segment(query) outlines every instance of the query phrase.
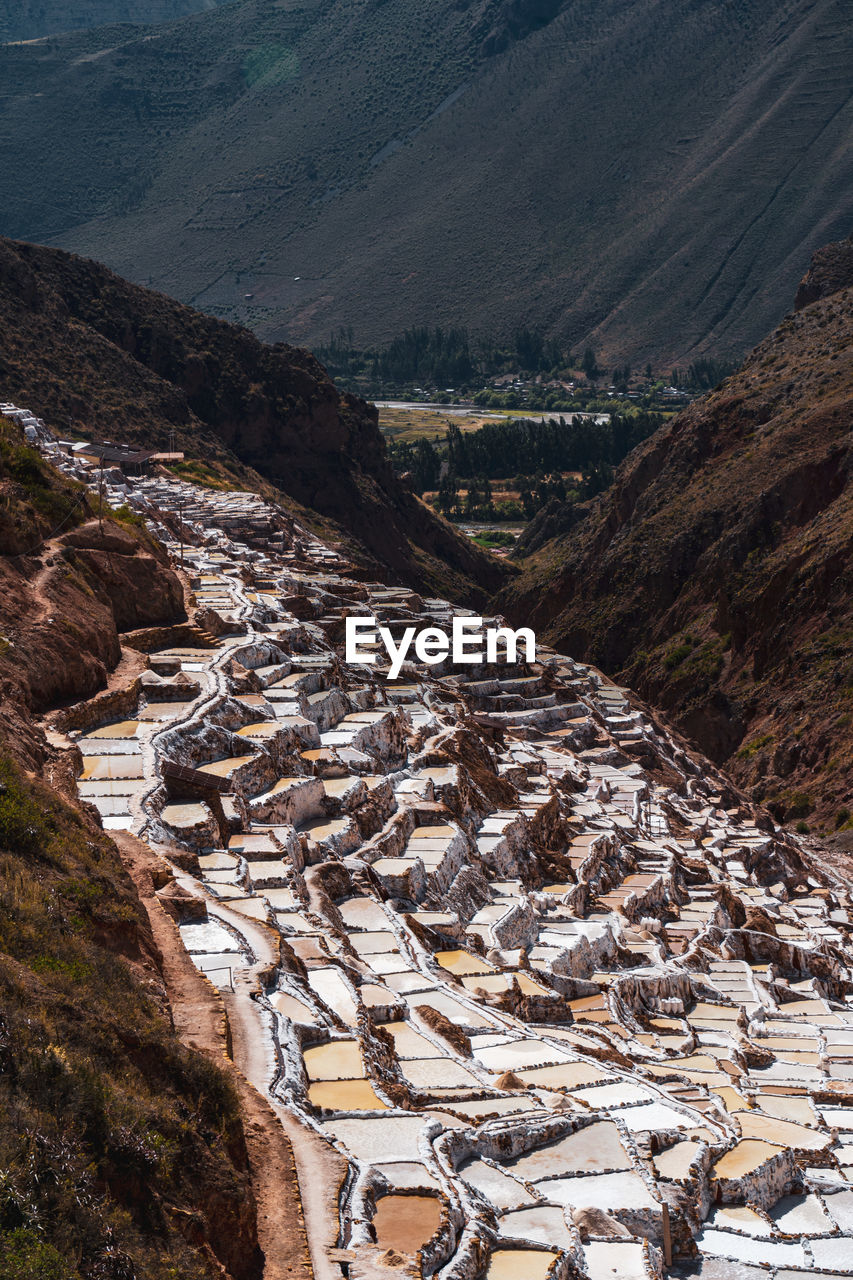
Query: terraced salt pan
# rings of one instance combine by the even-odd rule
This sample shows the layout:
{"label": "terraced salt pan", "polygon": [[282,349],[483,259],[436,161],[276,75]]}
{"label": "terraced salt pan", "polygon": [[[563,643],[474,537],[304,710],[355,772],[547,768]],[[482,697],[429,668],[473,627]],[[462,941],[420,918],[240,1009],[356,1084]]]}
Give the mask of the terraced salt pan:
{"label": "terraced salt pan", "polygon": [[625,1149],[617,1127],[612,1121],[599,1121],[584,1127],[557,1142],[536,1149],[507,1162],[507,1168],[529,1182],[573,1172],[629,1170],[632,1166],[630,1157]]}
{"label": "terraced salt pan", "polygon": [[425,1006],[430,1006],[457,1026],[469,1028],[483,1028],[495,1025],[479,1013],[440,990],[430,990],[417,995],[411,995],[406,1003],[416,1011]]}
{"label": "terraced salt pan", "polygon": [[698,1144],[689,1140],[683,1140],[663,1151],[658,1153],[654,1158],[654,1165],[659,1175],[664,1179],[683,1180],[689,1177],[691,1165],[695,1161],[700,1149]]}
{"label": "terraced salt pan", "polygon": [[[276,920],[279,927],[285,933],[293,933],[309,936],[318,934],[318,926],[310,921],[301,913],[294,911],[284,911],[276,909]],[[269,897],[268,890],[264,895],[265,899]]]}
{"label": "terraced salt pan", "polygon": [[568,1229],[562,1209],[551,1206],[538,1206],[531,1208],[523,1208],[505,1213],[499,1221],[499,1229],[502,1237],[529,1240],[540,1244],[555,1245],[562,1249],[569,1249],[572,1245],[572,1239]]}
{"label": "terraced salt pan", "polygon": [[396,952],[398,949],[396,936],[389,931],[379,931],[370,933],[358,933],[350,934],[350,942],[357,954],[362,955]]}
{"label": "terraced salt pan", "polygon": [[381,1163],[374,1166],[376,1171],[392,1188],[401,1189],[419,1189],[433,1187],[437,1188],[438,1184],[433,1176],[422,1163],[404,1161],[388,1163]]}
{"label": "terraced salt pan", "polygon": [[333,819],[318,819],[306,822],[300,825],[299,830],[307,835],[312,840],[319,843],[346,830],[350,825],[350,820],[346,818],[337,818]]}
{"label": "terraced salt pan", "polygon": [[770,1216],[783,1233],[795,1235],[812,1235],[832,1231],[834,1225],[825,1212],[818,1198],[814,1194],[798,1196],[784,1196],[769,1211]]}
{"label": "terraced salt pan", "polygon": [[550,1269],[557,1256],[556,1251],[531,1249],[525,1250],[506,1248],[499,1248],[492,1253],[486,1274],[486,1280],[546,1280]]}
{"label": "terraced salt pan", "polygon": [[303,1050],[303,1055],[306,1071],[311,1081],[350,1080],[364,1077],[365,1071],[357,1040],[334,1040],[327,1043]]}
{"label": "terraced salt pan", "polygon": [[754,1139],[746,1139],[738,1143],[715,1162],[712,1169],[712,1175],[718,1178],[737,1179],[754,1172],[769,1159],[778,1154],[780,1148],[767,1142]]}
{"label": "terraced salt pan", "polygon": [[658,1203],[651,1194],[642,1178],[632,1171],[620,1171],[615,1173],[584,1174],[568,1178],[553,1178],[537,1182],[537,1190],[550,1201],[571,1208],[601,1208],[609,1211],[622,1209],[639,1210],[660,1208]]}
{"label": "terraced salt pan", "polygon": [[141,779],[101,780],[95,779],[90,781],[78,780],[77,787],[79,795],[83,798],[119,798],[131,796],[137,794],[141,791],[142,778]]}
{"label": "terraced salt pan", "polygon": [[773,1117],[765,1116],[758,1111],[735,1112],[735,1117],[745,1138],[757,1138],[782,1145],[800,1149],[821,1150],[830,1144],[830,1135]]}
{"label": "terraced salt pan", "polygon": [[312,1024],[317,1020],[313,1009],[307,1004],[290,993],[277,991],[270,994],[268,998],[275,1009],[285,1017],[293,1021]]}
{"label": "terraced salt pan", "polygon": [[561,1049],[538,1040],[523,1039],[506,1044],[475,1050],[475,1055],[480,1063],[489,1070],[498,1073],[533,1066],[546,1066],[568,1061],[569,1055]]}
{"label": "terraced salt pan", "polygon": [[140,755],[123,755],[117,756],[85,755],[84,766],[80,779],[85,781],[99,779],[110,779],[114,780],[125,779],[144,779],[144,774],[142,760]]}
{"label": "terraced salt pan", "polygon": [[383,1249],[393,1249],[409,1256],[415,1255],[435,1234],[441,1221],[441,1203],[436,1196],[402,1195],[390,1194],[378,1200],[373,1220],[378,1246]]}
{"label": "terraced salt pan", "polygon": [[567,1062],[557,1065],[531,1069],[520,1069],[516,1072],[527,1086],[572,1091],[582,1086],[612,1079],[598,1067],[586,1062]]}
{"label": "terraced salt pan", "polygon": [[211,814],[207,806],[200,802],[186,802],[164,806],[160,816],[165,824],[176,829],[197,826],[210,820]]}
{"label": "terraced salt pan", "polygon": [[308,974],[308,982],[310,986],[325,1003],[334,1010],[346,1025],[355,1027],[357,1022],[357,1007],[348,986],[341,973],[336,967],[311,969]]}
{"label": "terraced salt pan", "polygon": [[515,1209],[535,1203],[535,1198],[520,1182],[481,1159],[474,1159],[460,1166],[459,1172],[464,1181],[477,1190],[482,1192],[491,1203],[501,1210]]}
{"label": "terraced salt pan", "polygon": [[82,740],[91,739],[132,739],[138,737],[141,727],[139,719],[134,719],[114,723],[102,726],[87,733]]}
{"label": "terraced salt pan", "polygon": [[458,1062],[437,1057],[425,1059],[406,1059],[401,1062],[401,1068],[406,1078],[417,1088],[438,1094],[461,1089],[477,1089],[482,1087],[478,1077]]}
{"label": "terraced salt pan", "polygon": [[393,1160],[419,1162],[419,1140],[432,1115],[429,1111],[414,1115],[394,1115],[365,1118],[343,1118],[332,1121],[326,1126],[327,1131],[344,1145],[355,1159],[366,1163]]}
{"label": "terraced salt pan", "polygon": [[[511,1117],[509,1127],[523,1122],[525,1111],[544,1121],[551,1109],[586,1118],[589,1107],[606,1109],[587,1129],[570,1136],[562,1161],[551,1162],[536,1184],[547,1197],[562,1195],[560,1205],[508,1204],[497,1226],[507,1234],[519,1230],[553,1245],[567,1243],[564,1206],[585,1195],[592,1206],[606,1202],[611,1179],[613,1212],[630,1211],[631,1196],[652,1198],[639,1212],[654,1216],[656,1200],[641,1174],[703,1179],[699,1141],[717,1143],[715,1177],[779,1153],[781,1140],[799,1149],[823,1142],[834,1122],[842,1136],[853,1136],[853,1111],[837,1106],[815,1110],[806,1093],[812,1083],[826,1087],[826,1060],[840,1078],[853,1072],[853,1031],[808,982],[786,976],[797,998],[776,1009],[766,963],[752,966],[716,954],[705,973],[670,965],[697,940],[716,906],[713,884],[722,881],[743,901],[765,907],[777,923],[777,936],[803,942],[804,955],[818,937],[844,950],[849,919],[843,892],[833,901],[814,888],[814,877],[791,898],[774,887],[758,887],[745,867],[772,838],[721,807],[722,792],[715,794],[700,774],[688,779],[674,748],[623,695],[568,659],[544,659],[550,670],[526,679],[480,683],[482,696],[500,700],[490,710],[520,701],[521,718],[539,715],[551,703],[569,708],[570,722],[539,738],[528,723],[518,738],[508,716],[503,742],[492,743],[497,772],[517,791],[497,811],[482,812],[475,796],[459,825],[432,797],[444,796],[453,811],[467,782],[465,764],[446,766],[432,736],[455,728],[459,716],[452,685],[441,685],[427,672],[418,683],[386,695],[360,672],[335,671],[332,652],[298,652],[308,645],[325,645],[320,630],[302,626],[283,614],[271,624],[286,646],[295,640],[291,675],[267,665],[270,699],[237,693],[244,706],[255,708],[241,735],[259,754],[235,758],[240,771],[264,754],[281,727],[295,727],[303,741],[302,765],[338,775],[343,764],[350,776],[307,780],[320,797],[301,817],[324,812],[320,791],[333,803],[328,808],[374,805],[369,829],[389,820],[392,791],[420,826],[406,842],[407,857],[374,863],[374,872],[402,878],[383,889],[394,897],[419,897],[417,921],[452,938],[478,931],[488,948],[513,903],[533,912],[534,944],[483,959],[464,943],[444,956],[451,964],[422,965],[423,939],[370,895],[339,903],[351,947],[313,899],[311,918],[300,907],[298,857],[284,859],[269,830],[256,823],[232,840],[232,852],[201,863],[206,882],[232,899],[232,912],[272,920],[268,907],[307,970],[280,978],[286,989],[268,995],[281,1019],[283,1043],[290,1033],[283,1020],[289,1017],[324,1035],[320,1001],[312,1008],[311,993],[324,990],[328,1005],[356,1032],[355,1004],[344,970],[393,1031],[402,1068],[437,1104],[431,1114],[397,1113],[381,1098],[382,1084],[362,1074],[371,1068],[351,1035],[306,1050],[311,1086],[294,1100],[329,1137],[337,1126],[362,1122],[346,1131],[349,1143],[395,1174],[392,1185],[425,1186],[426,1123],[453,1128],[467,1119],[498,1127],[507,1122],[494,1117]],[[575,917],[583,902],[571,874],[555,874],[546,897],[510,880],[491,880],[488,898],[477,888],[469,903],[465,843],[460,824],[494,853],[503,839],[511,844],[547,800],[574,834],[567,852],[576,875],[592,874],[596,859],[608,870],[603,893],[591,883],[592,918]],[[187,553],[196,570],[209,576],[202,594],[236,610],[246,600],[237,573],[250,559],[259,575],[253,595],[267,610],[279,609],[278,591],[293,591],[293,559],[304,567],[306,556],[315,569],[301,572],[299,589],[316,596],[325,618],[339,620],[335,598],[364,600],[370,589],[335,577],[322,567],[329,553],[307,533],[300,551],[250,554],[233,543],[232,522],[220,556],[206,548]],[[828,1265],[850,1240],[825,1235],[827,1217],[814,1193],[780,1201],[774,1210],[781,1228],[806,1236],[820,1248],[803,1254],[801,1242],[783,1240],[765,1216],[741,1205],[726,1205],[705,1226],[725,1242],[760,1239],[772,1246],[794,1244],[810,1267]],[[165,712],[136,716],[136,728],[104,725],[105,735],[84,743],[86,765],[105,761],[103,775],[84,777],[82,784],[113,820],[144,781],[138,733],[152,737]],[[593,1240],[583,1248],[590,1280],[646,1280],[648,1270],[638,1241]],[[619,990],[620,979],[630,973],[652,1023],[638,1035],[636,1025],[620,1023],[623,1005],[600,995],[559,1002],[567,971]],[[658,884],[672,919],[665,932],[649,938],[612,914],[632,891],[644,893]],[[644,737],[650,750],[661,751],[686,784],[671,791],[636,765],[615,769],[612,748],[623,749],[626,736]],[[400,692],[410,711],[410,726],[417,726],[426,770],[413,758],[411,750],[391,761],[383,724],[391,724],[377,696],[395,704]],[[853,1177],[853,1143],[823,1148],[812,1170],[804,1159],[806,1184],[823,1188],[829,1204],[847,1169]],[[406,615],[449,623],[453,611],[441,602],[422,603],[404,591],[372,591],[372,596],[402,620]],[[745,1068],[732,1051],[741,1038],[740,1013],[754,1011],[760,998],[768,1015],[743,1033],[777,1055],[771,1066]],[[471,1034],[474,1062],[420,1022],[417,1008],[429,1004]],[[515,1280],[532,1280],[541,1258],[547,1267],[554,1252],[499,1249],[489,1264],[490,1276],[505,1265]],[[298,715],[302,692],[321,694],[313,705],[349,711],[326,738],[340,745],[318,751],[318,726]],[[359,833],[352,819],[311,856],[344,857],[361,890]],[[767,1269],[754,1261],[729,1264],[719,1251],[705,1250],[707,1280],[736,1280],[732,1268],[750,1268],[750,1280]],[[677,851],[693,868],[687,884],[689,903],[673,900],[666,876]],[[572,1031],[526,1023],[528,1009],[538,1015],[567,1003],[576,1024]],[[241,962],[230,930],[227,943],[215,932],[199,942],[218,949],[199,954],[203,965],[226,959]],[[648,1129],[680,1130],[684,1140],[649,1159],[643,1133]],[[224,642],[214,652],[177,647],[173,660],[208,668],[229,650]],[[489,1099],[480,1079],[493,1081],[509,1067],[522,1085]],[[442,863],[449,878],[458,856],[463,877],[445,902],[433,873]],[[514,1171],[509,1166],[491,1175],[493,1204],[500,1210]],[[246,868],[261,892],[248,897],[221,883]],[[609,1044],[634,1061],[635,1072],[621,1058],[618,1075],[599,1059]],[[217,497],[198,496],[216,537]],[[719,991],[719,1000],[705,995],[693,1004],[685,982]],[[241,517],[242,506],[230,498],[221,509],[228,521]],[[380,791],[365,801],[361,778],[368,772]],[[637,1133],[640,1164],[632,1166],[633,1147],[619,1132]],[[463,1197],[462,1210],[468,1222],[481,1202]],[[505,998],[516,983],[531,1004]],[[669,831],[671,807],[678,811],[679,838]],[[598,734],[598,746],[582,749],[583,733]],[[574,780],[570,791],[552,787],[549,778]],[[686,999],[689,1019],[666,1004]],[[564,682],[564,691],[551,693],[543,677]],[[395,835],[375,851],[399,852]],[[688,1027],[699,1034],[699,1045],[684,1045]],[[281,845],[292,844],[292,832],[279,826]],[[594,706],[603,719],[592,722],[583,705]],[[835,1193],[838,1216],[844,1217],[843,1193]],[[623,943],[618,951],[608,941],[610,929]],[[657,1067],[660,1091],[646,1082]],[[205,808],[211,842],[219,836]],[[823,1033],[828,1032],[826,1058],[819,1058]],[[720,1124],[721,1106],[728,1109],[731,1125]],[[229,821],[239,822],[240,812],[229,803]],[[552,1160],[557,1143],[538,1149]],[[405,997],[415,1022],[403,1021]],[[665,972],[675,985],[654,986]],[[360,1116],[344,1116],[338,1110],[369,1110]],[[473,706],[479,696],[476,682],[469,683]],[[707,1125],[698,1124],[700,1110],[709,1108]],[[718,1155],[726,1142],[730,1169]],[[705,884],[693,883],[703,864]],[[338,686],[340,693],[320,689],[322,683]],[[129,761],[133,772],[112,772]],[[418,885],[418,861],[427,869]],[[272,705],[281,718],[266,720]],[[344,1219],[357,1202],[346,1200]],[[785,840],[776,843],[782,864]]]}
{"label": "terraced salt pan", "polygon": [[446,1052],[433,1043],[426,1037],[406,1022],[392,1022],[382,1024],[387,1032],[392,1036],[397,1054],[402,1059],[446,1058]]}
{"label": "terraced salt pan", "polygon": [[188,922],[179,926],[182,940],[189,954],[215,951],[220,952],[239,952],[240,944],[231,932],[216,920]]}
{"label": "terraced salt pan", "polygon": [[315,1107],[339,1112],[362,1111],[380,1111],[388,1109],[388,1104],[379,1097],[370,1081],[366,1079],[346,1079],[348,1080],[315,1081],[310,1084],[308,1091],[309,1102]]}
{"label": "terraced salt pan", "polygon": [[806,1267],[806,1257],[802,1244],[791,1242],[779,1242],[713,1229],[704,1230],[696,1239],[703,1254],[760,1265],[798,1267]]}
{"label": "terraced salt pan", "polygon": [[605,1242],[593,1241],[584,1245],[584,1257],[587,1274],[590,1280],[649,1280],[649,1273],[645,1265],[642,1244],[631,1242]]}
{"label": "terraced salt pan", "polygon": [[476,1121],[497,1116],[516,1114],[531,1111],[542,1112],[542,1105],[535,1096],[515,1094],[484,1098],[474,1101],[459,1101],[455,1099],[446,1103],[447,1109],[462,1117]]}
{"label": "terraced salt pan", "polygon": [[214,985],[224,988],[232,986],[234,973],[241,969],[246,967],[247,961],[239,952],[230,952],[197,954],[192,955],[193,964],[208,976]]}

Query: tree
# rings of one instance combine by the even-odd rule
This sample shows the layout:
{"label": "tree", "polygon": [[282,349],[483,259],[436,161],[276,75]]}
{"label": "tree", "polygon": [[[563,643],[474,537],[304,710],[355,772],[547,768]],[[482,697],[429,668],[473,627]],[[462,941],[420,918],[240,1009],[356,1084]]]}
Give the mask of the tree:
{"label": "tree", "polygon": [[600,371],[597,365],[595,353],[591,347],[587,347],[583,355],[582,366],[584,372],[588,380],[592,382],[596,381],[600,375]]}

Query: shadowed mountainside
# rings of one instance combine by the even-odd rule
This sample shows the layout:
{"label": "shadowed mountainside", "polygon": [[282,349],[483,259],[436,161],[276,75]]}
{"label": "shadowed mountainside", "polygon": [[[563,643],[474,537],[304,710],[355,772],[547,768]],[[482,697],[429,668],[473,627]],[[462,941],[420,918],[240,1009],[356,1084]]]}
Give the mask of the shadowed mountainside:
{"label": "shadowed mountainside", "polygon": [[16,179],[5,188],[0,231],[97,256],[125,275],[252,328],[262,336],[316,344],[340,324],[351,324],[359,345],[391,338],[414,322],[508,336],[525,323],[576,347],[590,342],[605,363],[685,363],[703,354],[741,354],[776,322],[814,247],[847,231],[853,214],[853,99],[850,94],[853,33],[845,0],[662,1],[640,0],[364,0],[246,0],[156,28],[106,28],[0,50],[5,105],[0,167]]}
{"label": "shadowed mountainside", "polygon": [[214,8],[221,0],[0,0],[0,42],[33,40],[81,28],[91,28],[113,23],[149,23],[170,22],[190,14]]}
{"label": "shadowed mountainside", "polygon": [[388,462],[375,408],[355,397],[341,394],[312,354],[283,345],[265,346],[247,330],[213,319],[160,295],[127,283],[102,266],[57,250],[5,241],[0,243],[0,386],[3,394],[39,413],[54,429],[153,447],[183,449],[191,457],[230,465],[248,488],[253,486],[249,467],[295,501],[330,520],[367,569],[458,599],[481,600],[500,585],[508,570],[433,513],[397,481]]}
{"label": "shadowed mountainside", "polygon": [[524,573],[500,596],[500,604],[512,617],[535,626],[562,650],[600,665],[666,711],[674,723],[785,820],[817,821],[830,828],[846,824],[853,737],[850,699],[853,682],[853,276],[850,240],[821,251],[801,287],[800,298],[814,297],[755,349],[737,374],[661,428],[622,463],[612,488],[582,511],[546,510],[531,525],[520,545]]}

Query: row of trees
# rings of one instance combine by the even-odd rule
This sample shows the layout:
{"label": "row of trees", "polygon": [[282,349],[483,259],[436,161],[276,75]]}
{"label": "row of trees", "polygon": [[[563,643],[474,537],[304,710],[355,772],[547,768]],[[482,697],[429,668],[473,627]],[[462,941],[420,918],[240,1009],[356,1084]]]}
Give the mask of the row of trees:
{"label": "row of trees", "polygon": [[[473,520],[528,519],[551,500],[568,501],[583,500],[601,491],[611,482],[614,467],[638,444],[662,424],[663,414],[638,413],[630,415],[613,415],[606,422],[578,416],[541,422],[525,420],[489,423],[468,434],[450,424],[442,441],[420,438],[413,442],[390,442],[388,451],[398,473],[409,472],[416,493],[437,492],[435,504],[444,513]],[[495,502],[492,482],[500,480],[520,496]],[[565,473],[580,473],[580,480],[565,481]]]}
{"label": "row of trees", "polygon": [[502,479],[519,474],[561,474],[568,471],[589,472],[602,465],[614,467],[639,443],[650,435],[665,420],[661,414],[641,412],[629,415],[614,414],[606,422],[576,415],[569,419],[562,417],[544,422],[521,420],[487,423],[473,432],[463,433],[458,426],[450,425],[442,441],[391,442],[389,451],[396,470],[410,472],[417,492],[435,489],[442,474],[464,477]]}
{"label": "row of trees", "polygon": [[553,499],[563,502],[581,501],[601,491],[612,482],[613,472],[607,463],[584,473],[580,479],[567,483],[562,475],[515,476],[509,484],[518,494],[518,498],[496,499],[491,482],[485,476],[461,482],[455,475],[447,473],[442,477],[433,505],[444,514],[452,518],[481,522],[529,520]]}
{"label": "row of trees", "polygon": [[[519,372],[531,377],[539,374],[563,378],[574,372],[581,372],[590,384],[611,383],[619,390],[626,390],[633,375],[628,363],[609,370],[600,365],[594,349],[588,346],[581,355],[571,352],[536,328],[520,326],[508,342],[485,339],[472,340],[465,328],[413,326],[384,347],[361,349],[356,346],[352,328],[341,328],[315,351],[334,378],[365,390],[422,386],[442,390],[450,386],[457,392],[483,386],[483,382],[503,374]],[[697,360],[685,370],[675,369],[670,376],[674,385],[695,391],[711,388],[737,368],[732,361],[709,359]],[[648,383],[653,379],[652,367],[648,363],[642,375]]]}
{"label": "row of trees", "polygon": [[699,392],[712,389],[735,372],[739,366],[737,361],[722,359],[704,358],[691,363],[686,371],[678,368],[672,370],[671,381],[673,386]]}

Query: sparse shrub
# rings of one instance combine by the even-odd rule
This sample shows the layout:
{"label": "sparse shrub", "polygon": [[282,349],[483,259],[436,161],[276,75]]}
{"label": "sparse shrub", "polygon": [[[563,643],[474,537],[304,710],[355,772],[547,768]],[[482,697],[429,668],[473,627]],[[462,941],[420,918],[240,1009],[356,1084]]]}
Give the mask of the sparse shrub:
{"label": "sparse shrub", "polygon": [[743,760],[750,760],[764,747],[768,745],[773,741],[774,737],[773,733],[767,733],[755,739],[738,750],[737,754],[737,758]]}
{"label": "sparse shrub", "polygon": [[126,504],[112,510],[110,514],[112,518],[121,523],[137,529],[145,529],[146,526],[144,517],[139,513],[133,510]]}
{"label": "sparse shrub", "polygon": [[29,1228],[20,1227],[0,1236],[0,1280],[77,1280],[78,1273],[61,1255],[54,1247]]}
{"label": "sparse shrub", "polygon": [[796,791],[790,795],[786,809],[788,819],[802,818],[808,815],[814,809],[814,804],[809,794],[804,792]]}
{"label": "sparse shrub", "polygon": [[669,650],[664,657],[664,664],[669,670],[673,670],[681,664],[692,652],[698,642],[694,637],[687,635],[683,642]]}

